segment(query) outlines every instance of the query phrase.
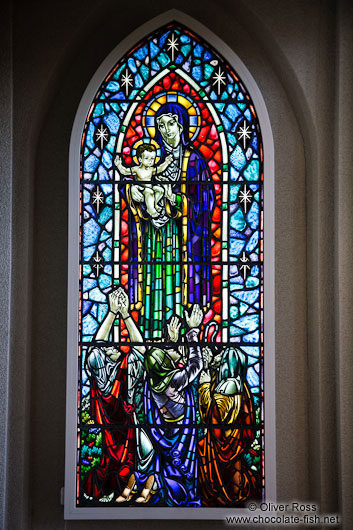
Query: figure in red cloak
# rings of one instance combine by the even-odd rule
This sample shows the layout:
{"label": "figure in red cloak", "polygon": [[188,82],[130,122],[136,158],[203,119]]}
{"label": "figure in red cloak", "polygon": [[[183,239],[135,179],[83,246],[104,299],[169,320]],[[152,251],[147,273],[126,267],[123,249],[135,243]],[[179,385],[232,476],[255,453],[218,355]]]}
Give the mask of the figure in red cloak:
{"label": "figure in red cloak", "polygon": [[[91,411],[94,419],[88,422],[94,424],[95,428],[99,427],[102,433],[102,445],[103,455],[100,463],[90,471],[84,483],[85,498],[99,500],[103,502],[110,501],[122,492],[126,485],[129,477],[136,467],[136,442],[133,413],[135,408],[130,398],[134,385],[138,383],[137,379],[132,382],[129,366],[133,360],[135,365],[138,358],[138,347],[132,349],[129,355],[124,357],[121,351],[112,346],[107,347],[110,331],[121,304],[121,288],[109,294],[109,311],[98,331],[94,341],[96,345],[89,350],[86,360],[86,371],[91,380]],[[124,320],[132,339],[141,341],[143,337],[134,337],[135,327],[130,315]]]}

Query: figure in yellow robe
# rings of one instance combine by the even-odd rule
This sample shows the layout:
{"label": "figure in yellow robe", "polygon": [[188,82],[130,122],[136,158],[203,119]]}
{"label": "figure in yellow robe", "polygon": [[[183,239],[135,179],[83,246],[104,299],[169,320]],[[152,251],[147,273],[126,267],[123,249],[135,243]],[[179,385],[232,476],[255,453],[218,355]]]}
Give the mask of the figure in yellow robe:
{"label": "figure in yellow robe", "polygon": [[251,394],[245,381],[247,366],[247,357],[241,350],[231,347],[223,350],[217,357],[213,357],[211,350],[206,347],[204,359],[204,369],[200,376],[199,399],[199,405],[202,422],[207,428],[205,437],[200,440],[198,445],[199,457],[199,489],[204,506],[239,505],[251,498],[259,498],[259,477],[257,472],[250,468],[243,456],[249,450],[255,438],[255,425],[254,408]]}

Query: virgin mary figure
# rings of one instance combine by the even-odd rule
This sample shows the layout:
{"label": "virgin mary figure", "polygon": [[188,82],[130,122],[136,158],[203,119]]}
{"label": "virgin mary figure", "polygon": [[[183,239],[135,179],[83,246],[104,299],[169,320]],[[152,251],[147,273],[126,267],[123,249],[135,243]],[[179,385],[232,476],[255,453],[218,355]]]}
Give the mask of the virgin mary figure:
{"label": "virgin mary figure", "polygon": [[210,225],[215,196],[213,182],[206,162],[203,156],[191,143],[189,135],[189,116],[187,110],[179,103],[166,103],[159,108],[155,115],[156,130],[154,140],[160,145],[162,162],[169,154],[173,155],[173,160],[160,178],[171,184],[173,194],[164,197],[163,207],[158,217],[149,217],[144,204],[144,197],[137,184],[129,184],[126,189],[127,198],[133,215],[130,240],[130,296],[136,309],[141,308],[140,325],[146,340],[161,340],[165,335],[166,323],[174,313],[182,318],[183,308],[197,303],[205,310],[209,307],[212,295],[211,282],[212,278],[210,252]]}

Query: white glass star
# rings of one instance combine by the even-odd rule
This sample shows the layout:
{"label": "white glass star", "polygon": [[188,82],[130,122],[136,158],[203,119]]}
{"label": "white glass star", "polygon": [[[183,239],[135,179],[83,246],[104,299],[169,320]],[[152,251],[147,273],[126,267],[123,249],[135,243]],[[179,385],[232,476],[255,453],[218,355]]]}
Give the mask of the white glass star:
{"label": "white glass star", "polygon": [[217,84],[217,87],[218,95],[220,94],[220,90],[221,84],[225,85],[226,83],[225,79],[226,79],[225,73],[222,71],[220,67],[219,66],[218,72],[215,73],[212,79],[214,80],[213,83],[213,85]]}
{"label": "white glass star", "polygon": [[247,213],[247,207],[249,203],[251,203],[252,198],[251,195],[251,190],[248,189],[246,183],[244,187],[239,193],[240,201],[244,206],[244,212]]}
{"label": "white glass star", "polygon": [[238,138],[239,140],[243,140],[243,147],[245,150],[246,144],[246,140],[250,138],[251,138],[251,136],[250,127],[247,125],[245,120],[244,120],[242,128],[241,126],[238,133]]}
{"label": "white glass star", "polygon": [[97,188],[93,194],[93,203],[96,204],[97,213],[99,213],[100,205],[101,204],[104,202],[104,196],[101,190],[97,187]]}
{"label": "white glass star", "polygon": [[122,78],[121,83],[125,88],[126,96],[128,96],[129,90],[129,88],[133,86],[132,76],[129,72],[127,68],[126,69],[125,74],[122,75]]}
{"label": "white glass star", "polygon": [[100,140],[100,148],[103,149],[104,143],[104,142],[108,140],[108,132],[107,128],[103,127],[103,124],[101,124],[99,129],[96,132],[96,141],[99,142]]}
{"label": "white glass star", "polygon": [[177,39],[173,33],[169,39],[167,41],[167,47],[168,51],[171,51],[172,55],[172,60],[173,62],[175,57],[174,55],[178,50],[179,44]]}

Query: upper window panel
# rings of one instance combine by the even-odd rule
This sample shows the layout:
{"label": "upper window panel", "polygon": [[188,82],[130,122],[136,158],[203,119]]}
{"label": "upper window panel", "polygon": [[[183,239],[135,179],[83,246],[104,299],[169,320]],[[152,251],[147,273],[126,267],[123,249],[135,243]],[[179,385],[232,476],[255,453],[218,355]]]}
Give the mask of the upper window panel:
{"label": "upper window panel", "polygon": [[80,277],[76,457],[76,507],[116,507],[126,509],[145,507],[242,507],[251,499],[262,499],[264,486],[263,357],[263,155],[261,134],[255,107],[242,80],[219,53],[180,23],[166,25],[139,42],[106,75],[89,108],[81,143]]}

